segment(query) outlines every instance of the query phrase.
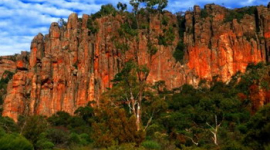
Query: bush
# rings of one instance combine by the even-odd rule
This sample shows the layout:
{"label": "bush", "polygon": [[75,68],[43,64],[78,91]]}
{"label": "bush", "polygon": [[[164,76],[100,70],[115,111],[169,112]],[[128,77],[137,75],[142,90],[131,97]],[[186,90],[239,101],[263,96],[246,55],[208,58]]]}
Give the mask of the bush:
{"label": "bush", "polygon": [[70,114],[66,113],[68,112],[61,111],[59,111],[47,119],[50,124],[54,126],[62,126],[67,127],[69,123],[70,118],[71,118]]}
{"label": "bush", "polygon": [[46,132],[46,138],[47,138],[51,141],[56,145],[66,145],[68,142],[68,132],[64,130],[59,128],[60,129],[56,128],[50,128],[52,129],[48,129]]}
{"label": "bush", "polygon": [[14,120],[8,117],[1,117],[0,115],[0,129],[1,127],[7,132],[16,132],[18,131],[18,127],[14,121],[12,121]]}
{"label": "bush", "polygon": [[116,15],[117,11],[112,4],[108,4],[106,5],[102,5],[100,11],[99,11],[91,16],[93,16],[93,19],[99,18],[105,16],[110,15],[114,15],[112,16]]}
{"label": "bush", "polygon": [[73,144],[77,145],[75,144],[80,145],[81,141],[81,140],[78,134],[74,133],[71,133],[69,136],[69,144]]}
{"label": "bush", "polygon": [[83,145],[87,145],[92,142],[92,141],[89,135],[85,133],[81,134],[79,136],[81,140],[81,144]]}
{"label": "bush", "polygon": [[161,147],[157,142],[153,141],[144,141],[142,144],[142,146],[148,149],[161,149]]}
{"label": "bush", "polygon": [[21,150],[32,150],[34,149],[32,144],[26,139],[23,137],[17,134],[6,134],[0,138],[0,149],[3,150],[18,150],[18,147]]}
{"label": "bush", "polygon": [[173,54],[173,56],[177,62],[179,62],[183,63],[184,53],[185,55],[184,50],[185,46],[183,42],[181,41],[180,40]]}
{"label": "bush", "polygon": [[242,144],[235,141],[232,141],[230,142],[222,148],[220,149],[223,150],[248,150],[245,146],[244,148]]}
{"label": "bush", "polygon": [[201,12],[201,18],[205,18],[208,17],[208,13],[206,9],[202,9]]}
{"label": "bush", "polygon": [[255,14],[256,10],[256,7],[254,6],[250,7],[244,7],[239,9],[233,10],[229,10],[226,16],[225,17],[224,21],[225,23],[228,22],[232,22],[233,19],[237,19],[238,23],[242,18],[243,20],[244,15],[246,14],[250,15]]}
{"label": "bush", "polygon": [[90,31],[89,30],[89,35],[92,34],[96,34],[98,31],[99,30],[97,22],[93,21],[93,18],[90,17],[87,22],[87,27]]}
{"label": "bush", "polygon": [[175,38],[174,30],[172,26],[171,25],[168,29],[164,29],[163,32],[164,35],[159,35],[158,40],[158,44],[161,45],[166,46],[171,45]]}
{"label": "bush", "polygon": [[163,15],[162,20],[162,25],[167,26],[169,21],[169,18],[167,16]]}
{"label": "bush", "polygon": [[51,142],[46,139],[41,139],[43,140],[38,140],[36,144],[38,146],[35,146],[39,149],[46,150],[53,149],[53,148],[55,145]]}
{"label": "bush", "polygon": [[21,121],[21,124],[24,124],[23,128],[21,129],[24,136],[25,137],[35,145],[39,138],[42,133],[45,132],[48,126],[47,120],[42,116],[28,116],[23,122],[23,118]]}

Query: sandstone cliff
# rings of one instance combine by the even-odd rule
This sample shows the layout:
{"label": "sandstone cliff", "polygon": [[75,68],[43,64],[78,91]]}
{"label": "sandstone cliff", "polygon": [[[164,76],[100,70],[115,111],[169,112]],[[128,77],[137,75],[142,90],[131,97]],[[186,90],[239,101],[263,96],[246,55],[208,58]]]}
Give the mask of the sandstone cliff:
{"label": "sandstone cliff", "polygon": [[15,73],[16,69],[16,56],[1,56],[0,59],[0,79],[5,78],[5,76],[3,76],[6,71],[12,72]]}
{"label": "sandstone cliff", "polygon": [[[49,116],[58,111],[62,110],[72,114],[78,107],[83,106],[92,101],[99,102],[99,95],[112,85],[111,81],[114,77],[121,69],[124,62],[130,59],[134,59],[135,53],[140,64],[146,64],[150,70],[150,74],[148,78],[148,83],[153,83],[157,81],[164,80],[168,89],[178,87],[186,83],[196,86],[201,79],[210,80],[217,78],[225,82],[229,81],[231,76],[239,71],[244,72],[246,67],[249,63],[255,63],[263,61],[269,61],[270,41],[270,12],[269,8],[262,6],[252,8],[251,13],[243,13],[239,10],[232,11],[217,5],[206,5],[204,9],[195,6],[193,11],[189,11],[182,17],[173,15],[167,11],[162,15],[152,15],[150,18],[149,30],[142,28],[139,31],[137,40],[131,40],[127,41],[118,34],[119,29],[125,21],[125,17],[121,15],[101,17],[95,20],[99,29],[96,33],[92,33],[88,26],[90,16],[86,15],[80,18],[75,14],[70,15],[66,26],[61,27],[56,23],[52,23],[48,35],[38,34],[33,40],[31,44],[31,55],[23,54],[17,57],[16,67],[17,71],[8,85],[8,93],[5,99],[3,115],[8,116],[16,120],[19,114],[28,114],[26,115],[39,114]],[[170,29],[175,36],[168,46],[160,45],[157,37]],[[184,53],[183,60],[179,62],[173,56],[178,43],[183,43],[184,47]],[[129,45],[129,49],[125,54],[115,46],[115,42],[126,43]],[[149,41],[157,48],[157,52],[152,56],[147,52]],[[240,18],[230,19],[233,11],[244,14]],[[168,18],[168,23],[163,23],[162,17]]]}

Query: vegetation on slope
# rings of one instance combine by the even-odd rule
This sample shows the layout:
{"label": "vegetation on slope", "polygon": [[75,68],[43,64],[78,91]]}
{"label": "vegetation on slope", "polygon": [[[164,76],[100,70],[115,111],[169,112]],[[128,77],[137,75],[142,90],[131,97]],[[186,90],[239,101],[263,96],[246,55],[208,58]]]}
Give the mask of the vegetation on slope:
{"label": "vegetation on slope", "polygon": [[5,71],[2,76],[0,80],[0,114],[2,114],[2,105],[4,101],[4,98],[7,92],[7,87],[9,80],[11,80],[13,76],[13,73],[8,71]]}

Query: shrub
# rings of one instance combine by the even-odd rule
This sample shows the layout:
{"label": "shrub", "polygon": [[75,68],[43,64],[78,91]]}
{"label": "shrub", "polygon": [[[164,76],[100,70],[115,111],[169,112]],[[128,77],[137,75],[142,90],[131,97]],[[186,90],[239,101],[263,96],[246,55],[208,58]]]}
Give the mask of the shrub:
{"label": "shrub", "polygon": [[173,28],[171,25],[168,29],[164,29],[163,31],[163,35],[159,35],[158,40],[158,44],[161,45],[166,46],[171,45],[175,38],[175,34],[174,33]]}
{"label": "shrub", "polygon": [[18,127],[14,121],[12,121],[14,120],[8,117],[1,117],[0,115],[0,127],[1,127],[7,132],[16,132],[18,131]]}
{"label": "shrub", "polygon": [[60,129],[56,128],[50,128],[52,129],[48,129],[46,132],[46,138],[47,138],[55,144],[58,145],[66,145],[68,142],[68,132],[64,130],[59,128]]}
{"label": "shrub", "polygon": [[6,134],[0,138],[0,149],[3,150],[18,150],[18,147],[21,150],[32,150],[34,149],[32,144],[26,139],[20,135],[16,134]]}
{"label": "shrub", "polygon": [[161,147],[157,142],[153,141],[144,141],[142,144],[142,146],[148,149],[157,149],[155,150],[161,149]]}
{"label": "shrub", "polygon": [[89,30],[89,35],[92,34],[96,34],[98,31],[99,30],[97,22],[95,22],[94,23],[93,18],[90,17],[87,22],[87,27],[90,31]]}
{"label": "shrub", "polygon": [[52,149],[55,145],[53,143],[46,139],[41,139],[43,140],[38,140],[36,144],[36,147],[39,149],[45,150]]}
{"label": "shrub", "polygon": [[81,140],[78,134],[74,133],[71,133],[69,136],[69,144],[76,144],[80,145],[81,141]]}
{"label": "shrub", "polygon": [[225,23],[228,22],[232,22],[233,19],[237,19],[237,21],[239,21],[243,18],[245,14],[251,15],[255,13],[256,11],[256,7],[254,6],[250,6],[252,7],[244,7],[239,9],[233,10],[229,10],[225,17],[224,21]]}
{"label": "shrub", "polygon": [[161,22],[162,22],[162,25],[167,26],[169,21],[169,18],[167,16],[163,15]]}
{"label": "shrub", "polygon": [[93,19],[99,18],[104,16],[111,15],[115,16],[117,12],[117,11],[112,4],[108,4],[106,5],[102,5],[100,11],[99,11],[91,16],[93,16]]}
{"label": "shrub", "polygon": [[179,62],[183,63],[184,53],[185,55],[184,50],[185,46],[183,42],[181,41],[180,40],[173,54],[173,56],[177,62]]}
{"label": "shrub", "polygon": [[206,9],[202,9],[201,12],[201,18],[205,18],[208,17],[208,13]]}

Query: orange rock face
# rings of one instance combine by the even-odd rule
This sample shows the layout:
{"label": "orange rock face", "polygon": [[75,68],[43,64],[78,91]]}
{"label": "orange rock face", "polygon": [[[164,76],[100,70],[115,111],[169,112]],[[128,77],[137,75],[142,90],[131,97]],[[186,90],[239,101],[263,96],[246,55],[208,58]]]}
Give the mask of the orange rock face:
{"label": "orange rock face", "polygon": [[15,63],[16,59],[15,61],[16,57],[14,56],[3,56],[1,57],[0,58],[0,79],[2,78],[6,78],[2,75],[4,75],[5,71],[7,71],[15,73],[16,69],[16,65]]}
{"label": "orange rock face", "polygon": [[[19,114],[25,114],[30,115],[37,114],[49,116],[61,110],[72,114],[78,107],[83,106],[92,101],[99,102],[99,97],[107,88],[112,86],[111,81],[114,77],[123,67],[123,63],[130,59],[134,59],[136,53],[139,64],[148,66],[150,73],[148,79],[149,84],[162,80],[164,80],[168,89],[178,87],[186,83],[196,86],[202,78],[211,81],[214,77],[225,82],[229,81],[232,75],[239,71],[244,72],[248,63],[257,63],[263,61],[269,61],[270,41],[270,14],[268,8],[261,6],[257,7],[257,10],[254,15],[246,15],[239,21],[235,20],[227,22],[224,21],[228,12],[225,8],[215,5],[206,5],[204,9],[207,13],[209,17],[202,17],[200,8],[196,5],[193,12],[187,12],[185,15],[185,28],[183,40],[186,47],[183,64],[177,62],[173,56],[176,47],[179,40],[177,20],[176,16],[167,12],[164,14],[169,20],[168,25],[172,27],[175,37],[171,44],[167,46],[158,45],[158,35],[163,34],[164,28],[158,16],[151,16],[149,28],[150,32],[145,29],[139,29],[138,44],[135,39],[127,41],[118,35],[118,31],[121,25],[125,21],[123,16],[109,16],[100,18],[96,20],[99,29],[97,33],[91,34],[87,27],[88,15],[83,15],[82,19],[78,19],[77,14],[71,14],[68,21],[67,26],[59,27],[57,23],[52,23],[48,35],[38,34],[33,40],[31,44],[31,51],[30,55],[20,55],[16,63],[17,72],[9,84],[7,96],[4,103],[4,108],[3,115],[8,116],[16,120]],[[115,42],[127,42],[130,48],[125,54],[115,47]],[[147,51],[148,38],[159,51],[151,57]]]}

